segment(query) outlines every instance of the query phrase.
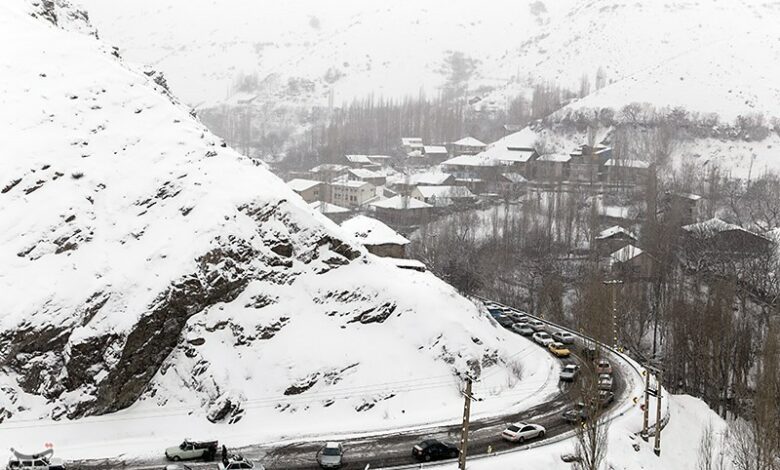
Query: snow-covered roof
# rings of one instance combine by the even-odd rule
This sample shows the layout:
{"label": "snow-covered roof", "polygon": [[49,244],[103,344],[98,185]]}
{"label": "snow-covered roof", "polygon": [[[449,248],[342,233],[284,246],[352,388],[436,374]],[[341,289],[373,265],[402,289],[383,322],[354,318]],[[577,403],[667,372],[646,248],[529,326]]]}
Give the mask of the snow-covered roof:
{"label": "snow-covered roof", "polygon": [[287,182],[287,185],[296,192],[305,191],[321,184],[321,182],[313,180],[297,178]]}
{"label": "snow-covered roof", "polygon": [[453,145],[463,147],[484,147],[487,145],[475,138],[469,136],[460,139],[452,143]]}
{"label": "snow-covered roof", "polygon": [[509,181],[513,183],[524,183],[528,181],[527,179],[518,173],[505,173],[501,175]]}
{"label": "snow-covered roof", "polygon": [[509,162],[526,163],[531,159],[536,152],[532,149],[520,148],[511,148],[501,149],[493,148],[489,151],[494,153],[497,160],[501,162]]}
{"label": "snow-covered roof", "polygon": [[561,154],[556,154],[548,154],[540,156],[536,161],[542,162],[561,163],[565,163],[571,161],[571,155]]}
{"label": "snow-covered roof", "polygon": [[490,151],[484,151],[474,155],[463,155],[449,159],[443,162],[442,165],[451,166],[467,166],[482,167],[497,166],[498,162],[494,154],[487,153]]}
{"label": "snow-covered roof", "polygon": [[421,185],[417,187],[417,189],[425,199],[432,197],[437,198],[461,198],[474,197],[474,194],[467,188],[463,186],[429,186]]}
{"label": "snow-covered roof", "polygon": [[684,226],[681,228],[687,232],[705,234],[712,234],[730,231],[740,231],[764,238],[762,235],[756,233],[746,229],[738,225],[729,223],[715,217],[705,221]]}
{"label": "snow-covered roof", "polygon": [[339,187],[360,188],[369,185],[369,186],[372,184],[365,181],[361,181],[347,180],[342,178],[332,182],[331,185],[335,187]]}
{"label": "snow-covered roof", "polygon": [[382,245],[386,244],[405,245],[409,243],[409,240],[399,234],[394,230],[382,222],[376,219],[362,215],[358,215],[341,223],[341,227],[358,242],[364,245]]}
{"label": "snow-covered roof", "polygon": [[321,213],[326,214],[333,214],[350,212],[350,210],[346,208],[330,203],[322,201],[315,201],[309,204],[313,209]]}
{"label": "snow-covered roof", "polygon": [[630,231],[618,225],[615,225],[604,230],[599,233],[596,237],[597,240],[601,240],[609,238],[617,234],[621,233],[626,235],[630,237],[635,240],[638,238]]}
{"label": "snow-covered roof", "polygon": [[430,146],[424,146],[424,153],[427,154],[448,154],[447,149],[443,146],[437,146],[434,145]]}
{"label": "snow-covered roof", "polygon": [[406,146],[416,148],[422,148],[423,146],[422,138],[408,137],[402,137],[401,139],[403,147],[404,146]]}
{"label": "snow-covered roof", "polygon": [[378,155],[367,155],[368,159],[372,161],[378,161],[385,162],[385,161],[393,159],[393,157],[389,155],[380,155],[376,154]]}
{"label": "snow-covered roof", "polygon": [[393,209],[410,209],[431,208],[433,206],[417,199],[411,197],[398,195],[387,199],[370,203],[371,206],[380,208]]}
{"label": "snow-covered roof", "polygon": [[383,178],[385,175],[369,170],[360,168],[358,169],[350,169],[348,172],[359,178],[365,179],[370,178]]}
{"label": "snow-covered roof", "polygon": [[406,184],[415,186],[418,185],[443,185],[453,178],[451,174],[438,171],[426,171],[428,172],[415,173],[408,175],[397,174],[392,177],[394,184]]}
{"label": "snow-covered roof", "polygon": [[369,158],[367,155],[357,155],[351,154],[353,155],[345,155],[345,157],[348,161],[352,163],[365,164],[371,164],[373,163]]}
{"label": "snow-covered roof", "polygon": [[622,159],[610,159],[605,162],[605,166],[610,167],[625,167],[641,169],[645,169],[649,168],[649,163],[641,160],[629,159],[630,160]]}
{"label": "snow-covered roof", "polygon": [[382,259],[384,259],[391,262],[396,266],[403,269],[408,269],[418,271],[426,271],[427,269],[426,265],[419,261],[414,259],[398,258],[392,258],[386,257]]}
{"label": "snow-covered roof", "polygon": [[633,245],[630,244],[614,252],[610,256],[610,260],[611,264],[618,263],[624,263],[633,259],[643,253],[643,250]]}
{"label": "snow-covered roof", "polygon": [[337,164],[328,163],[324,164],[321,164],[314,167],[308,171],[316,173],[319,172],[331,172],[346,171],[349,167],[345,165]]}

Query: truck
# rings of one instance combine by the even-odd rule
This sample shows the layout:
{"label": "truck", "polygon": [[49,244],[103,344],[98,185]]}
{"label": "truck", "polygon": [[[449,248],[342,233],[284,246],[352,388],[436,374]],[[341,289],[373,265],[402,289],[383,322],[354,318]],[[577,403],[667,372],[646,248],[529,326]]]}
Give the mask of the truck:
{"label": "truck", "polygon": [[170,447],[165,450],[165,455],[166,459],[174,461],[202,459],[205,460],[214,460],[218,451],[218,441],[194,441],[186,438],[179,446]]}

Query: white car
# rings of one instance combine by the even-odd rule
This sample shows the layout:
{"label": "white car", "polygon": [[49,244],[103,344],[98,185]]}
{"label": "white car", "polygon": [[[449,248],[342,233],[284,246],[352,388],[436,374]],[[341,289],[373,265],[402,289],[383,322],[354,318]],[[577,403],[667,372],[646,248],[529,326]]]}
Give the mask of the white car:
{"label": "white car", "polygon": [[553,338],[547,333],[543,331],[539,331],[532,336],[533,340],[537,343],[545,347],[549,346],[550,344],[554,342]]}
{"label": "white car", "polygon": [[265,470],[262,464],[258,464],[256,465],[252,462],[240,456],[233,456],[226,461],[221,462],[217,465],[219,470],[247,470],[251,469],[256,470]]}
{"label": "white car", "polygon": [[514,332],[524,336],[530,336],[534,334],[534,330],[526,323],[516,323],[511,327]]}
{"label": "white car", "polygon": [[557,341],[564,344],[572,344],[576,341],[574,335],[568,332],[562,331],[554,331],[552,337]]}
{"label": "white car", "polygon": [[337,442],[327,442],[320,450],[317,455],[317,460],[321,468],[326,469],[333,469],[340,468],[343,463],[343,448],[341,444]]}
{"label": "white car", "polygon": [[538,332],[541,331],[545,331],[546,325],[545,323],[539,320],[535,319],[531,319],[528,321],[528,325],[533,329]]}
{"label": "white car", "polygon": [[516,423],[508,426],[502,433],[502,438],[511,442],[523,443],[527,440],[534,438],[542,438],[547,430],[542,426],[537,424],[527,423]]}

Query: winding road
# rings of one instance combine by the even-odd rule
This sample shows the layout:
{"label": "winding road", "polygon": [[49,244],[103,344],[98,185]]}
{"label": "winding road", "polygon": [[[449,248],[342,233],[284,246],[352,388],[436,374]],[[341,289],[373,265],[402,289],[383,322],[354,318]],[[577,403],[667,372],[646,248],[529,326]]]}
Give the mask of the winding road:
{"label": "winding road", "polygon": [[[520,412],[493,418],[478,419],[471,422],[469,438],[469,456],[473,457],[493,452],[519,450],[558,441],[573,430],[573,426],[563,420],[560,414],[572,404],[571,385],[560,383],[558,394],[550,401]],[[343,469],[363,469],[369,464],[372,469],[399,467],[419,468],[419,464],[411,455],[411,448],[428,437],[456,443],[460,440],[460,425],[423,427],[417,430],[399,433],[388,433],[342,441],[345,451]],[[311,470],[319,469],[316,460],[316,455],[323,442],[314,441],[290,444],[274,448],[260,445],[231,449],[256,462],[262,462],[266,469]],[[161,458],[152,460],[94,460],[71,462],[70,468],[98,470],[118,469],[141,470],[163,469],[168,462]],[[547,430],[543,439],[533,440],[523,445],[507,442],[499,436],[509,422],[530,421],[543,425]],[[607,413],[613,413],[631,400],[631,389],[624,372],[625,368],[615,367],[613,389],[616,398],[609,406]],[[216,463],[195,462],[187,464],[194,469],[216,469]],[[613,365],[622,356],[605,346],[605,350]],[[577,363],[582,361],[574,353],[570,358],[561,360],[565,363]],[[568,331],[583,339],[578,333],[539,319],[556,329]],[[512,309],[516,312],[535,317],[519,310]],[[494,306],[507,307],[491,301]]]}

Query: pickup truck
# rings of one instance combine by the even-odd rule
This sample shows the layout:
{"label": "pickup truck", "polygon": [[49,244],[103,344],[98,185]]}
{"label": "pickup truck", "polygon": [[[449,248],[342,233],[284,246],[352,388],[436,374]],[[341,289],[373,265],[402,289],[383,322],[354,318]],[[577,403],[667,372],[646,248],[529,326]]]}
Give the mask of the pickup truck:
{"label": "pickup truck", "polygon": [[53,449],[49,449],[39,454],[22,454],[11,447],[12,456],[7,465],[6,470],[65,470],[65,466],[61,459],[53,458]]}
{"label": "pickup truck", "polygon": [[214,460],[217,454],[218,448],[218,441],[193,441],[186,439],[178,446],[174,447],[170,447],[165,450],[165,455],[168,460],[176,461],[200,459],[207,460]]}

